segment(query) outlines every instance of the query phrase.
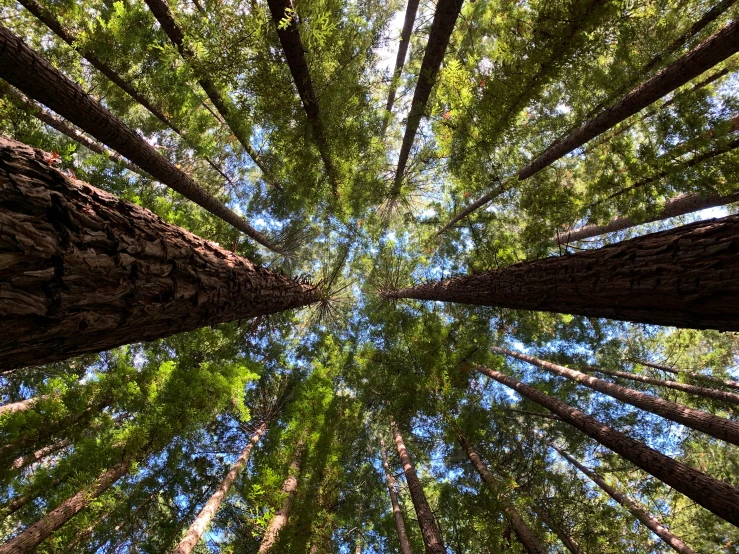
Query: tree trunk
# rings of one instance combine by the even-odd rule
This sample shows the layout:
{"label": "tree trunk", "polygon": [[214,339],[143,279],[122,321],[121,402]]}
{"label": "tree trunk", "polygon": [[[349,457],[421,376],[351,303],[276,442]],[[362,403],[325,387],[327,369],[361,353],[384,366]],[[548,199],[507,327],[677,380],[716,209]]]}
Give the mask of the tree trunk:
{"label": "tree trunk", "polygon": [[739,423],[725,418],[718,417],[706,412],[694,409],[625,387],[611,383],[565,367],[520,353],[497,347],[491,347],[492,351],[502,355],[509,356],[541,368],[553,374],[558,375],[577,382],[591,389],[619,400],[625,403],[658,415],[719,439],[739,446]]}
{"label": "tree trunk", "polygon": [[190,554],[202,536],[221,504],[235,480],[247,464],[252,451],[266,430],[269,422],[265,420],[251,437],[246,446],[217,489],[204,506],[182,539],[174,550],[172,554]]}
{"label": "tree trunk", "polygon": [[[320,114],[318,100],[315,93],[299,32],[297,16],[295,12],[292,0],[267,0],[279,40],[309,123],[311,127],[318,150],[325,167],[334,195],[338,198],[338,176],[330,155],[328,143],[323,123]],[[282,29],[279,24],[286,21],[287,25]]]}
{"label": "tree trunk", "polygon": [[44,104],[104,144],[122,155],[158,180],[213,214],[234,226],[267,248],[279,252],[279,248],[203,188],[187,175],[158,153],[148,142],[92,98],[80,87],[61,73],[48,62],[25,45],[22,40],[0,25],[0,76],[31,98]]}
{"label": "tree trunk", "polygon": [[534,511],[544,524],[553,532],[554,532],[566,548],[573,554],[586,554],[578,542],[571,537],[563,530],[561,526],[557,524],[553,521],[547,508],[542,505],[534,505],[533,507]]}
{"label": "tree trunk", "polygon": [[392,509],[399,541],[401,554],[412,554],[410,542],[408,538],[402,513],[395,488],[395,480],[390,469],[385,448],[384,441],[380,438],[380,451],[388,490],[391,501]]}
{"label": "tree trunk", "polygon": [[63,439],[35,451],[27,455],[16,458],[11,465],[11,469],[17,470],[22,469],[31,464],[37,462],[58,451],[71,445],[72,441],[69,439]]}
{"label": "tree trunk", "polygon": [[386,107],[386,117],[383,126],[383,134],[395,100],[397,86],[402,73],[409,43],[416,17],[419,0],[408,0],[404,20],[397,56]]}
{"label": "tree trunk", "polygon": [[271,551],[278,539],[278,535],[287,524],[291,507],[298,485],[298,477],[300,473],[304,446],[302,438],[297,447],[288,470],[288,475],[284,482],[281,490],[286,496],[282,506],[271,520],[266,530],[259,548],[258,554],[265,554]]}
{"label": "tree trunk", "polygon": [[504,497],[500,484],[492,474],[480,456],[472,447],[464,435],[459,431],[457,431],[458,441],[467,454],[468,458],[486,486],[498,501],[502,502],[505,511],[509,518],[514,531],[519,540],[528,554],[546,554],[548,551],[546,547],[542,545],[532,530],[523,519],[513,504],[508,499]]}
{"label": "tree trunk", "polygon": [[381,296],[392,299],[409,298],[554,312],[681,327],[733,331],[739,330],[739,315],[735,309],[739,302],[739,258],[736,254],[738,248],[739,216],[730,216],[722,219],[704,221],[571,255],[521,263],[506,268],[393,291],[380,291]]}
{"label": "tree trunk", "polygon": [[635,88],[620,100],[561,139],[556,141],[503,184],[462,210],[437,232],[441,234],[450,227],[512,186],[518,181],[527,179],[600,134],[620,123],[641,110],[739,51],[739,20],[735,20],[686,54]]}
{"label": "tree trunk", "polygon": [[643,470],[690,498],[705,508],[734,525],[739,527],[739,489],[706,475],[675,460],[618,431],[613,429],[578,410],[534,388],[490,368],[478,367],[479,372],[518,392],[518,393],[558,415],[564,421],[613,451]]}
{"label": "tree trunk", "polygon": [[34,500],[43,493],[55,487],[64,481],[69,476],[69,472],[55,478],[46,484],[44,488],[34,487],[29,491],[8,501],[0,510],[0,517],[6,518],[22,508],[30,502]]}
{"label": "tree trunk", "polygon": [[123,460],[106,471],[91,485],[66,500],[53,510],[49,512],[39,520],[25,529],[20,533],[7,542],[0,546],[0,554],[25,554],[32,551],[56,530],[60,528],[93,500],[102,494],[119,479],[128,472],[130,465],[134,458],[134,454],[128,454]]}
{"label": "tree trunk", "polygon": [[418,520],[427,554],[447,554],[440,532],[429,504],[427,500],[414,466],[395,421],[391,418],[391,429],[403,468],[407,484]]}
{"label": "tree trunk", "polygon": [[677,370],[673,368],[640,360],[629,360],[633,362],[662,371],[678,375],[683,375],[687,377],[714,383],[722,386],[736,390],[739,390],[739,382],[720,379],[712,376],[689,372]]}
{"label": "tree trunk", "polygon": [[39,401],[51,398],[51,395],[43,395],[39,397],[34,397],[24,400],[12,403],[5,404],[0,406],[0,417],[14,413],[29,410]]}
{"label": "tree trunk", "polygon": [[419,125],[425,110],[434,83],[436,79],[464,0],[438,0],[430,32],[416,86],[410,112],[408,116],[398,160],[398,164],[392,189],[390,195],[395,198],[400,194],[402,182],[410,153]]}
{"label": "tree trunk", "polygon": [[257,265],[173,225],[167,224],[149,211],[66,176],[44,162],[45,153],[0,137],[0,285],[0,366],[8,368],[49,363],[87,352],[97,352],[133,342],[147,341],[209,325],[268,314],[309,304],[320,299],[321,292],[315,286],[293,280]]}
{"label": "tree trunk", "polygon": [[644,507],[635,500],[621,493],[609,485],[593,471],[585,467],[567,453],[552,443],[548,444],[571,464],[595,483],[614,500],[626,508],[644,525],[658,536],[669,546],[681,554],[697,554],[655,518],[648,513]]}

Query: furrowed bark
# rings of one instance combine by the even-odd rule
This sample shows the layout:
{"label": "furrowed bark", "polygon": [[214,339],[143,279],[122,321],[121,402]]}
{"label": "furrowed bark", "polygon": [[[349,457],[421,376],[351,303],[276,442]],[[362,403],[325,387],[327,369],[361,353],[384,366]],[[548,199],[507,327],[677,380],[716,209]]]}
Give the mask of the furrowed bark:
{"label": "furrowed bark", "polygon": [[692,378],[709,382],[739,391],[739,382],[720,379],[712,376],[684,371],[682,371],[663,365],[640,360],[629,360],[633,363],[637,363],[641,365],[662,371],[678,375],[683,375],[689,378]]}
{"label": "furrowed bark", "polygon": [[383,124],[383,134],[389,118],[395,99],[397,86],[401,76],[404,65],[410,39],[414,24],[419,3],[419,0],[408,0],[405,13],[404,24],[402,29],[396,61],[386,107],[386,117]]}
{"label": "furrowed bark", "polygon": [[658,415],[719,439],[739,446],[739,423],[728,419],[715,416],[707,412],[695,409],[596,378],[575,370],[513,351],[497,347],[491,347],[491,351],[501,355],[512,357],[543,369],[548,372],[577,382],[591,389],[619,400],[625,403]]}
{"label": "furrowed bark", "polygon": [[479,372],[516,391],[523,396],[558,415],[564,421],[613,451],[643,470],[690,498],[705,508],[734,525],[739,527],[739,489],[695,470],[596,420],[571,406],[517,380],[490,368],[478,367]]}
{"label": "furrowed bark", "polygon": [[63,174],[45,162],[46,154],[0,136],[0,366],[9,368],[49,363],[87,352],[97,352],[133,342],[146,341],[205,326],[282,311],[318,301],[322,295],[318,288],[270,271],[162,220],[149,211]]}
{"label": "furrowed bark", "polygon": [[621,493],[609,485],[599,476],[592,470],[584,466],[566,452],[552,443],[547,444],[556,451],[572,465],[589,478],[618,503],[627,509],[644,525],[662,539],[662,541],[680,554],[697,554],[693,550],[686,545],[682,540],[671,532],[658,520],[649,514],[643,506],[635,500]]}
{"label": "furrowed bark", "polygon": [[234,482],[246,465],[254,448],[267,428],[268,422],[264,421],[251,437],[246,446],[217,489],[202,509],[182,539],[174,550],[172,554],[190,554],[197,544],[217,511]]}
{"label": "furrowed bark", "polygon": [[[339,176],[331,158],[326,134],[320,114],[319,106],[311,78],[304,48],[301,41],[298,26],[297,15],[294,11],[292,0],[268,0],[269,7],[284,54],[313,134],[315,142],[324,165],[332,187],[334,196],[338,198],[338,188]],[[287,19],[288,23],[286,27],[280,29],[280,22]]]}
{"label": "furrowed bark", "polygon": [[0,76],[31,98],[42,103],[101,142],[119,153],[161,182],[199,205],[206,210],[234,226],[267,248],[276,252],[281,250],[204,189],[191,178],[162,156],[140,136],[88,95],[75,83],[70,80],[32,50],[6,28],[0,25]]}
{"label": "furrowed bark", "polygon": [[561,139],[556,141],[502,185],[479,199],[452,218],[437,234],[441,234],[450,227],[512,186],[518,181],[527,179],[585,143],[618,124],[682,85],[739,51],[739,20],[735,20],[686,54],[635,88],[620,100]]}
{"label": "furrowed bark", "polygon": [[483,482],[494,496],[502,503],[517,537],[528,554],[546,554],[548,551],[546,547],[540,543],[533,531],[523,519],[518,511],[512,503],[504,497],[501,488],[501,484],[492,474],[480,456],[474,449],[464,435],[457,429],[457,438],[468,458]]}
{"label": "furrowed bark", "polygon": [[389,494],[399,542],[401,554],[412,554],[412,552],[405,526],[402,513],[395,488],[395,480],[390,469],[383,439],[380,439],[380,450],[383,467],[385,471],[385,478]]}
{"label": "furrowed bark", "polygon": [[504,269],[494,270],[393,291],[380,291],[380,295],[389,299],[411,298],[563,313],[690,328],[706,328],[730,331],[739,330],[739,316],[734,308],[739,302],[739,215],[695,223],[670,230],[647,235],[594,250],[583,251],[576,254],[516,264]]}
{"label": "furrowed bark", "polygon": [[554,522],[547,508],[541,505],[534,505],[533,510],[542,522],[553,532],[554,532],[566,548],[573,554],[586,554],[586,553],[575,539],[569,536],[562,528],[562,526]]}
{"label": "furrowed bark", "polygon": [[426,554],[447,554],[439,529],[427,500],[421,483],[418,477],[414,466],[395,421],[391,419],[391,428],[406,479],[407,484],[418,520],[425,546]]}
{"label": "furrowed bark", "polygon": [[399,155],[398,164],[392,189],[390,195],[395,198],[400,194],[402,182],[410,152],[433,86],[440,68],[452,33],[463,4],[463,0],[438,0],[433,21],[413,98]]}

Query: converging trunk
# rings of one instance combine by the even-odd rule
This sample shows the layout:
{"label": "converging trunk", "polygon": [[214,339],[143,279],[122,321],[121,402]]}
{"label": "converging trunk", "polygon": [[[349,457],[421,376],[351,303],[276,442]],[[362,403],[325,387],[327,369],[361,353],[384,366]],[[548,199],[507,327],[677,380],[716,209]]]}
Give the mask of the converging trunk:
{"label": "converging trunk", "polygon": [[586,553],[575,539],[568,535],[562,528],[562,526],[554,522],[547,508],[541,505],[535,505],[532,508],[541,521],[553,532],[554,532],[566,548],[573,554],[586,554]]}
{"label": "converging trunk", "polygon": [[734,525],[739,527],[739,489],[687,466],[600,422],[569,405],[515,379],[490,368],[478,367],[477,371],[514,390],[523,396],[556,414],[564,421],[613,451],[643,470],[690,498],[705,508]]}
{"label": "converging trunk", "polygon": [[16,458],[11,465],[11,469],[16,470],[22,469],[51,455],[68,446],[73,442],[69,439],[63,439],[39,449],[27,455]]}
{"label": "converging trunk", "polygon": [[682,375],[689,378],[709,382],[728,388],[739,390],[739,382],[723,380],[713,376],[678,370],[674,368],[663,365],[640,360],[629,360],[641,365],[662,371],[678,375]]}
{"label": "converging trunk", "polygon": [[156,339],[208,325],[273,313],[314,303],[322,296],[318,288],[266,269],[175,226],[167,224],[147,210],[63,174],[43,161],[49,155],[11,140],[0,138],[0,304],[0,366],[7,368],[47,363],[87,352],[98,352],[129,343]]}
{"label": "converging trunk", "polygon": [[385,471],[385,478],[389,494],[399,542],[401,554],[412,554],[410,543],[406,530],[402,513],[395,488],[395,480],[390,469],[383,439],[380,439],[380,450],[383,467]]}
{"label": "converging trunk", "polygon": [[51,397],[50,395],[44,395],[39,397],[34,397],[17,402],[0,405],[0,417],[4,415],[8,415],[13,413],[25,411],[31,409],[35,404],[41,400],[47,399]]}
{"label": "converging trunk", "polygon": [[389,119],[389,116],[393,106],[396,94],[396,90],[402,73],[413,27],[415,22],[417,10],[419,5],[419,0],[408,0],[405,13],[404,23],[401,34],[396,61],[387,102],[385,118],[383,124],[383,133]]}

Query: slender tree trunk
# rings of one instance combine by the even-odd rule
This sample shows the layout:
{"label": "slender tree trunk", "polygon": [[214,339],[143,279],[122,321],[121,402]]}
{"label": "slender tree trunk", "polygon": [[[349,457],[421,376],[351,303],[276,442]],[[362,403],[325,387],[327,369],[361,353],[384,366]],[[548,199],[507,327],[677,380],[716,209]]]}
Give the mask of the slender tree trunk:
{"label": "slender tree trunk", "polygon": [[739,216],[730,216],[722,219],[704,221],[571,255],[521,263],[509,267],[393,291],[380,291],[381,296],[392,299],[409,298],[563,313],[690,328],[706,328],[730,331],[739,330],[739,315],[734,308],[739,304],[739,258],[736,254]]}
{"label": "slender tree trunk", "polygon": [[63,439],[39,449],[27,455],[16,458],[11,465],[11,469],[16,470],[22,469],[31,464],[37,462],[58,451],[71,445],[72,441],[69,439]]}
{"label": "slender tree trunk", "polygon": [[389,93],[386,105],[386,115],[383,126],[383,134],[391,113],[396,94],[396,90],[401,76],[407,54],[409,43],[416,17],[419,0],[408,0],[406,8],[403,27],[401,32],[401,36]]}
{"label": "slender tree trunk", "polygon": [[93,500],[107,490],[124,475],[128,472],[130,465],[134,458],[134,454],[129,454],[123,460],[106,471],[91,485],[66,500],[53,510],[49,512],[39,520],[25,529],[20,533],[7,542],[0,546],[0,554],[25,554],[32,551],[56,530],[60,528]]}
{"label": "slender tree trunk", "polygon": [[508,499],[504,497],[500,484],[493,475],[477,452],[473,449],[471,445],[464,435],[458,429],[457,433],[458,441],[467,454],[468,458],[484,483],[493,495],[502,503],[509,518],[514,531],[519,540],[528,554],[546,554],[548,551],[546,547],[542,545],[531,528],[527,525],[514,505]]}
{"label": "slender tree trunk", "polygon": [[162,156],[143,138],[83,91],[79,86],[61,73],[48,62],[24,44],[22,40],[0,25],[0,76],[31,98],[44,104],[104,144],[122,155],[158,180],[213,214],[234,226],[267,248],[279,252],[279,248],[203,188],[190,177]]}
{"label": "slender tree trunk", "polygon": [[4,244],[0,267],[0,366],[8,368],[49,363],[87,352],[97,352],[133,342],[151,340],[213,324],[257,316],[303,306],[319,300],[321,292],[314,286],[293,280],[257,265],[173,225],[166,224],[151,212],[63,174],[44,162],[45,153],[0,137],[0,243]]}
{"label": "slender tree trunk", "polygon": [[610,486],[599,476],[594,472],[581,464],[566,452],[550,442],[549,445],[571,464],[595,483],[614,500],[626,508],[644,525],[658,536],[669,546],[681,554],[697,554],[655,518],[649,514],[643,506],[635,500],[621,493],[614,488]]}
{"label": "slender tree trunk", "polygon": [[552,531],[554,532],[566,548],[573,554],[586,554],[586,553],[575,539],[571,537],[563,530],[561,526],[557,524],[553,521],[547,508],[541,505],[534,505],[533,507],[534,511],[542,522]]}
{"label": "slender tree trunk", "polygon": [[446,554],[446,549],[432,511],[429,505],[414,466],[395,421],[391,419],[391,428],[393,436],[401,461],[409,490],[421,531],[427,554]]}
{"label": "slender tree trunk", "polygon": [[29,491],[12,499],[3,506],[0,510],[0,517],[8,517],[25,506],[30,502],[36,499],[43,493],[57,486],[69,477],[69,473],[66,473],[55,478],[46,484],[44,488],[34,487]]}
{"label": "slender tree trunk", "polygon": [[298,478],[300,474],[304,445],[302,438],[297,447],[288,470],[288,475],[284,482],[281,490],[286,496],[282,506],[271,520],[266,530],[259,548],[258,554],[265,554],[271,551],[278,539],[278,535],[287,524],[294,497],[297,490],[298,482]]}
{"label": "slender tree trunk", "polygon": [[234,482],[248,462],[252,451],[266,430],[269,422],[265,420],[251,437],[246,446],[217,489],[202,509],[182,539],[174,550],[172,554],[190,554],[202,536]]}
{"label": "slender tree trunk", "polygon": [[592,139],[623,121],[641,110],[739,51],[739,20],[735,20],[686,54],[635,88],[620,100],[561,139],[556,141],[533,160],[519,170],[517,174],[461,211],[439,230],[438,235],[521,180],[525,180]]}
{"label": "slender tree trunk", "polygon": [[558,375],[577,382],[591,389],[619,400],[625,403],[658,415],[666,419],[671,420],[719,439],[739,446],[739,423],[725,418],[718,417],[706,412],[694,409],[625,387],[611,383],[565,367],[520,353],[497,347],[491,347],[492,351],[505,356],[510,356],[541,368],[553,374]]}
{"label": "slender tree trunk", "polygon": [[399,195],[407,163],[414,140],[434,83],[436,79],[464,0],[438,0],[429,36],[413,98],[399,155],[398,164],[390,197],[395,197]]}
{"label": "slender tree trunk", "polygon": [[[267,0],[269,7],[283,51],[309,123],[313,133],[315,142],[324,165],[335,196],[338,198],[338,184],[339,178],[331,157],[327,137],[320,114],[319,105],[310,74],[304,48],[301,41],[298,25],[298,17],[295,12],[292,0]],[[287,25],[281,28],[280,22],[287,20]]]}
{"label": "slender tree trunk", "polygon": [[662,371],[678,375],[683,375],[687,377],[709,382],[739,391],[739,382],[720,379],[712,376],[678,370],[670,367],[640,360],[629,360],[635,363]]}
{"label": "slender tree trunk", "polygon": [[521,395],[555,413],[564,421],[613,451],[643,470],[690,498],[705,508],[734,525],[739,527],[739,489],[687,466],[600,422],[569,405],[515,379],[490,368],[478,367],[479,372],[516,391]]}
{"label": "slender tree trunk", "polygon": [[8,415],[13,413],[25,411],[33,408],[33,407],[37,402],[51,398],[51,395],[43,395],[39,397],[34,397],[24,400],[12,403],[5,404],[0,406],[0,416]]}
{"label": "slender tree trunk", "polygon": [[402,513],[395,488],[395,480],[389,466],[387,455],[385,448],[384,441],[380,438],[380,451],[388,490],[389,494],[399,542],[401,554],[412,554],[410,542],[408,538]]}

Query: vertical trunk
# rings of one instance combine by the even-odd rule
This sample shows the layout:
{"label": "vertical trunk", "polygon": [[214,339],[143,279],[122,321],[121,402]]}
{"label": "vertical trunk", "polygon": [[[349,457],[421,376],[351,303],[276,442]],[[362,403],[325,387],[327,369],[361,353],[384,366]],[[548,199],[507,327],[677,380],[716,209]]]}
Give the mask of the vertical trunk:
{"label": "vertical trunk", "polygon": [[290,279],[255,264],[173,225],[166,224],[151,212],[68,177],[43,161],[46,154],[0,137],[0,221],[0,243],[5,245],[0,266],[0,365],[7,368],[47,363],[87,352],[97,352],[133,342],[147,341],[204,326],[276,312],[309,304],[320,299],[320,291],[312,285]]}
{"label": "vertical trunk", "polygon": [[729,388],[736,390],[739,390],[739,382],[720,379],[712,376],[689,372],[679,370],[659,364],[657,364],[640,360],[629,360],[635,363],[637,363],[641,365],[662,371],[678,375],[683,375],[689,378],[706,381]]}
{"label": "vertical trunk", "polygon": [[78,85],[62,74],[47,61],[25,45],[22,40],[0,25],[0,76],[31,98],[44,104],[101,142],[119,153],[161,182],[197,204],[209,212],[229,223],[269,249],[279,251],[267,238],[253,228],[242,218],[205,190],[190,177],[158,153],[148,142],[92,98]]}
{"label": "vertical trunk", "polygon": [[204,506],[182,539],[174,550],[172,554],[190,554],[202,536],[234,482],[248,462],[252,451],[266,430],[269,422],[265,420],[251,437],[246,446],[217,489]]}
{"label": "vertical trunk", "polygon": [[103,493],[119,479],[128,472],[130,464],[133,460],[134,455],[127,455],[124,460],[107,470],[91,485],[66,500],[53,510],[49,512],[39,520],[25,529],[9,541],[0,546],[0,554],[25,554],[32,551],[56,530],[60,528],[93,500]]}
{"label": "vertical trunk", "polygon": [[739,258],[736,254],[739,216],[731,216],[721,219],[704,221],[571,255],[521,263],[506,268],[393,291],[380,291],[385,298],[410,298],[563,313],[690,328],[706,328],[730,331],[739,330],[739,316],[734,308],[739,302]]}
{"label": "vertical trunk", "polygon": [[50,455],[70,445],[72,441],[69,439],[62,439],[35,451],[27,455],[16,458],[11,465],[11,469],[16,470],[22,469],[45,458]]}
{"label": "vertical trunk", "polygon": [[528,554],[547,554],[547,548],[541,544],[531,528],[527,525],[514,505],[508,499],[503,496],[503,492],[499,483],[490,471],[482,459],[462,433],[457,431],[458,441],[466,453],[470,461],[484,483],[493,495],[502,503],[509,518],[514,531],[519,540]]}
{"label": "vertical trunk", "polygon": [[421,531],[427,554],[447,554],[440,532],[429,504],[426,497],[412,461],[396,423],[393,418],[391,425],[393,436],[401,461],[409,490]]}
{"label": "vertical trunk", "polygon": [[409,43],[414,24],[419,3],[419,0],[408,0],[406,8],[403,27],[401,32],[401,36],[389,93],[386,105],[386,117],[383,128],[387,125],[388,118],[393,106],[396,94],[396,89],[402,73]]}
{"label": "vertical trunk", "polygon": [[304,446],[302,438],[297,447],[288,470],[288,475],[284,482],[281,490],[286,496],[282,506],[271,520],[266,530],[259,548],[258,554],[265,554],[271,551],[278,539],[279,534],[287,524],[291,507],[298,485],[298,478],[300,473]]}
{"label": "vertical trunk", "polygon": [[452,33],[463,4],[463,0],[438,0],[426,48],[413,98],[399,155],[398,163],[391,195],[396,198],[399,194],[409,155],[421,120],[424,112],[434,83],[436,79]]}
{"label": "vertical trunk", "polygon": [[672,533],[660,522],[648,513],[644,507],[635,500],[621,493],[609,485],[599,476],[593,471],[587,468],[581,464],[566,452],[550,442],[549,445],[571,464],[595,483],[614,500],[626,508],[643,524],[663,540],[670,547],[681,554],[697,554],[693,550],[686,545],[683,541]]}
{"label": "vertical trunk", "polygon": [[628,404],[661,416],[666,419],[671,420],[719,439],[739,446],[739,423],[728,419],[715,416],[709,413],[691,408],[599,379],[574,370],[520,353],[497,347],[490,347],[493,352],[518,359],[541,368],[553,374],[558,375],[577,382],[600,393],[610,396]]}
{"label": "vertical trunk", "polygon": [[477,367],[479,372],[516,391],[523,396],[556,414],[564,421],[618,454],[635,465],[693,500],[705,508],[734,525],[739,526],[739,489],[706,475],[675,460],[618,431],[613,429],[563,402],[551,397],[546,394],[515,379],[489,368]]}
{"label": "vertical trunk", "polygon": [[541,505],[534,505],[534,511],[542,522],[553,532],[554,532],[567,549],[573,554],[586,554],[586,553],[577,542],[564,531],[561,526],[557,524],[553,521],[547,508]]}
{"label": "vertical trunk", "polygon": [[412,554],[410,543],[406,530],[401,509],[398,500],[397,493],[395,487],[395,480],[390,469],[385,448],[384,441],[380,438],[380,451],[388,490],[389,494],[399,542],[401,554]]}

